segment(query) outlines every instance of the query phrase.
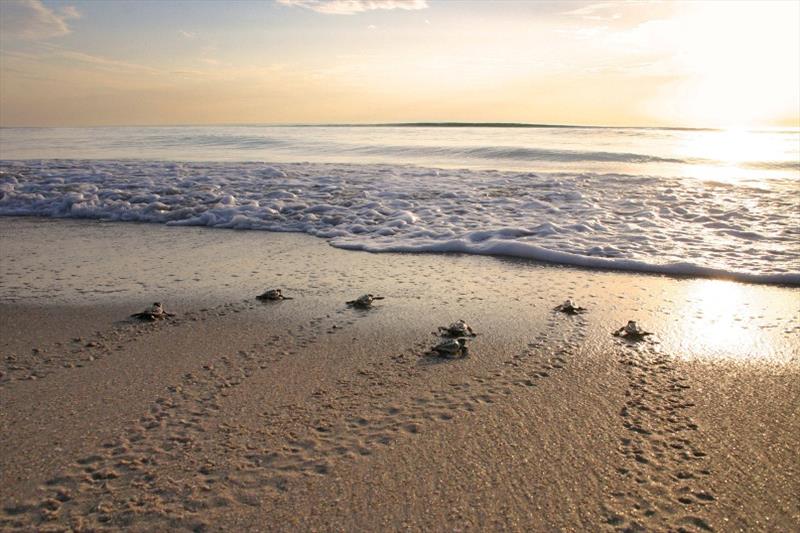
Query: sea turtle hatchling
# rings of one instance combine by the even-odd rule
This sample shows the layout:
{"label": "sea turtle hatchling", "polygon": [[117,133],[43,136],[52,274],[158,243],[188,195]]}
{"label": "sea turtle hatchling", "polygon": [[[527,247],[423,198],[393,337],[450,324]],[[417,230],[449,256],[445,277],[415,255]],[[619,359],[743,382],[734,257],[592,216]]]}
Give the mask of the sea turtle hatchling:
{"label": "sea turtle hatchling", "polygon": [[142,312],[131,315],[131,317],[143,320],[151,321],[162,320],[174,316],[174,314],[165,312],[161,303],[160,302],[156,302]]}
{"label": "sea turtle hatchling", "polygon": [[264,301],[272,301],[289,300],[293,298],[282,295],[282,290],[278,288],[276,289],[270,289],[261,294],[255,297],[257,300]]}
{"label": "sea turtle hatchling", "polygon": [[472,329],[462,318],[457,321],[452,323],[446,327],[439,327],[438,331],[444,335],[452,337],[474,337],[476,335]]}
{"label": "sea turtle hatchling", "polygon": [[365,294],[355,300],[350,301],[346,302],[347,305],[353,307],[363,309],[367,309],[371,307],[374,301],[385,299],[381,296],[377,296],[370,294]]}
{"label": "sea turtle hatchling", "polygon": [[447,339],[434,346],[431,350],[433,354],[443,358],[459,356],[464,357],[468,354],[467,339],[463,338],[459,338],[457,339]]}
{"label": "sea turtle hatchling", "polygon": [[630,319],[626,325],[613,332],[613,336],[623,337],[632,340],[643,340],[647,336],[653,333],[645,331],[634,321]]}
{"label": "sea turtle hatchling", "polygon": [[555,307],[554,310],[560,312],[567,314],[574,315],[583,313],[587,310],[584,307],[576,306],[572,299],[566,299],[565,302]]}

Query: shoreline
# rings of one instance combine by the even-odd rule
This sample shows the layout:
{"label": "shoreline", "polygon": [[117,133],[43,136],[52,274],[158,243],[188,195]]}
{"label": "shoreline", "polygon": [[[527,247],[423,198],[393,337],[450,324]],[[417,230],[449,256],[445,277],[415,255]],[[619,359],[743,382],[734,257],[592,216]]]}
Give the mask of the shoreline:
{"label": "shoreline", "polygon": [[[468,255],[500,260],[518,261],[536,267],[549,267],[570,269],[579,271],[654,276],[659,276],[675,280],[704,280],[728,282],[791,289],[800,288],[800,273],[788,272],[783,273],[757,274],[747,272],[731,273],[726,270],[690,264],[690,272],[681,272],[688,266],[680,264],[652,264],[634,260],[628,260],[620,265],[609,259],[548,250],[533,246],[541,254],[528,256],[495,251],[485,252],[451,246],[452,250],[428,249],[424,246],[406,249],[399,247],[395,249],[373,249],[369,246],[360,244],[334,244],[324,238],[309,234],[303,231],[289,231],[262,229],[252,229],[229,227],[210,227],[203,225],[168,225],[158,222],[136,220],[124,221],[75,217],[60,218],[37,215],[0,215],[0,221],[4,218],[11,220],[21,219],[56,222],[73,221],[78,223],[93,224],[159,225],[171,230],[189,228],[195,228],[204,230],[243,231],[252,231],[283,234],[291,234],[322,241],[329,246],[343,250],[355,252],[387,254],[455,256]],[[498,248],[508,245],[523,244],[512,241],[495,241]],[[551,261],[539,255],[549,255],[554,257]],[[562,262],[555,258],[562,256],[565,258]]]}
{"label": "shoreline", "polygon": [[[0,244],[16,262],[2,261],[0,319],[3,332],[0,421],[0,527],[14,530],[46,527],[213,530],[248,529],[293,530],[612,529],[641,526],[650,529],[791,529],[800,524],[800,478],[795,453],[800,433],[800,370],[797,311],[800,289],[576,269],[474,256],[352,254],[305,235],[120,224],[2,218]],[[478,331],[466,359],[443,360],[427,356],[436,328],[463,317]],[[609,334],[632,317],[657,334],[656,342],[629,346]],[[130,322],[127,317],[157,299],[178,316],[155,324]],[[342,303],[367,291],[387,297],[366,313],[348,308]],[[589,308],[588,314],[567,318],[551,310],[569,296]],[[252,297],[269,287],[280,287],[295,300],[263,304]],[[698,335],[704,326],[720,334]]]}
{"label": "shoreline", "polygon": [[[326,239],[332,246],[376,252],[452,252],[527,258],[551,263],[592,268],[800,286],[800,258],[795,247],[796,205],[792,200],[797,190],[795,177],[747,179],[740,176],[730,182],[670,173],[650,177],[618,169],[611,173],[520,172],[470,169],[448,170],[433,166],[356,163],[264,163],[223,161],[189,162],[114,159],[13,161],[0,164],[4,191],[3,214],[84,218],[93,220],[138,221],[184,226],[300,232]],[[749,192],[754,196],[754,207],[743,212]],[[373,178],[377,172],[385,181],[379,188]]]}

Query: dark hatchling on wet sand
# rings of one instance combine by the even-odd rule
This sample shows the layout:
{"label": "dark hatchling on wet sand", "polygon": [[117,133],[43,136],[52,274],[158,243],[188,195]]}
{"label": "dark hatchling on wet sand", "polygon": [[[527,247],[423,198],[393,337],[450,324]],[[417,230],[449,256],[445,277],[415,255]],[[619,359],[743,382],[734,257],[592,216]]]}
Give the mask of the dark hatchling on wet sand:
{"label": "dark hatchling on wet sand", "polygon": [[633,320],[629,320],[626,325],[613,332],[613,336],[621,337],[629,340],[636,341],[644,340],[646,336],[652,335],[652,333],[644,330]]}
{"label": "dark hatchling on wet sand", "polygon": [[443,340],[432,348],[430,353],[439,357],[445,358],[458,356],[465,357],[468,355],[468,350],[467,343],[468,339],[464,338],[459,338],[455,339],[447,339]]}
{"label": "dark hatchling on wet sand", "polygon": [[366,309],[371,308],[374,301],[385,299],[381,296],[377,296],[370,294],[366,294],[354,300],[348,301],[345,303],[349,306],[362,309]]}
{"label": "dark hatchling on wet sand", "polygon": [[442,335],[456,338],[461,337],[473,337],[477,335],[473,330],[462,318],[457,321],[452,323],[448,327],[440,326],[437,331]]}
{"label": "dark hatchling on wet sand", "polygon": [[277,288],[275,289],[269,289],[264,292],[256,297],[257,300],[264,301],[275,301],[290,300],[294,298],[283,295],[281,289]]}
{"label": "dark hatchling on wet sand", "polygon": [[132,318],[136,318],[141,320],[152,321],[161,320],[176,316],[172,313],[167,313],[160,302],[156,302],[142,312],[131,315]]}
{"label": "dark hatchling on wet sand", "polygon": [[554,310],[565,314],[574,315],[581,314],[587,311],[585,308],[575,305],[575,302],[571,299],[566,299],[565,302],[555,307]]}

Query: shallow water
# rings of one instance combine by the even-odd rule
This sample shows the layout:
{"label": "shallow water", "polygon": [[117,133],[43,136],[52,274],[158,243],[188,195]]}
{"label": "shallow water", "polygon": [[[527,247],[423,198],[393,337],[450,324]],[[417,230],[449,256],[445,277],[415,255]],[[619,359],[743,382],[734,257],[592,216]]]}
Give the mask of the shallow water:
{"label": "shallow water", "polygon": [[90,218],[229,228],[303,232],[327,239],[333,246],[377,252],[456,252],[528,258],[592,268],[606,268],[773,283],[800,284],[800,132],[794,130],[761,132],[622,128],[511,127],[303,127],[245,126],[57,129],[18,128],[0,130],[0,214]]}

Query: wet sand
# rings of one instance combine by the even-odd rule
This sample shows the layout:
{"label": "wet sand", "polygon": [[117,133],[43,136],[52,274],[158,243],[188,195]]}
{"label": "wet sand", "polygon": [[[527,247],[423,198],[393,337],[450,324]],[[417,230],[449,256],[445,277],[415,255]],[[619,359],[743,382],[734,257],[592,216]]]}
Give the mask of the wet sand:
{"label": "wet sand", "polygon": [[[6,530],[285,530],[294,531],[415,530],[589,530],[786,531],[800,529],[800,475],[797,454],[800,424],[800,289],[593,271],[477,256],[369,254],[337,250],[310,236],[131,224],[4,218],[0,220],[0,528]],[[428,356],[437,328],[463,317],[478,331],[466,359],[444,359]],[[609,334],[631,318],[655,334],[650,342],[628,343]],[[161,301],[176,318],[148,324],[127,319],[153,301]],[[369,291],[386,297],[370,311],[349,309],[344,302]],[[590,312],[574,317],[554,313],[552,307],[571,296]],[[262,303],[253,297],[269,287],[281,287],[294,300]]]}

